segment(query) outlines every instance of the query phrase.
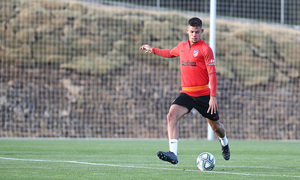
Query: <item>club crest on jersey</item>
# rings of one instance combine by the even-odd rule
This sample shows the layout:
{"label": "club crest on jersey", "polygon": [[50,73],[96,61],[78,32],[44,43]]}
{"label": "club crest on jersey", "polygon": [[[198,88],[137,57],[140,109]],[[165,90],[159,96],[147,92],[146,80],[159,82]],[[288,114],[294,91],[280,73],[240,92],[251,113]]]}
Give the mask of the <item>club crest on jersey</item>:
{"label": "club crest on jersey", "polygon": [[199,52],[199,50],[194,50],[193,55],[195,57],[197,57]]}

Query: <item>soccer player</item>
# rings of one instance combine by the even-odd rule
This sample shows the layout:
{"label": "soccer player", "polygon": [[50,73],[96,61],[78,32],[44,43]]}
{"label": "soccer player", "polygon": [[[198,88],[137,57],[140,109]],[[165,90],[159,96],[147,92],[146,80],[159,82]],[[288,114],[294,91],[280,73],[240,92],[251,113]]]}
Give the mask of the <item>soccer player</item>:
{"label": "soccer player", "polygon": [[[178,97],[175,99],[170,108],[167,116],[168,126],[169,152],[158,151],[157,155],[161,160],[176,164],[178,163],[177,153],[179,133],[178,126],[178,122],[182,116],[188,113],[194,108],[207,120],[213,130],[219,137],[222,149],[222,154],[225,160],[230,160],[230,152],[223,124],[219,122],[218,107],[216,95],[217,81],[214,56],[211,49],[201,38],[201,36],[204,31],[202,28],[202,22],[199,18],[195,17],[188,20],[188,27],[186,31],[189,37],[188,41],[182,41],[177,46],[172,49],[163,49],[153,48],[147,44],[140,47],[141,50],[145,50],[145,53],[152,53],[163,57],[170,58],[180,56],[181,81],[182,89]],[[209,81],[211,90],[208,85]]]}

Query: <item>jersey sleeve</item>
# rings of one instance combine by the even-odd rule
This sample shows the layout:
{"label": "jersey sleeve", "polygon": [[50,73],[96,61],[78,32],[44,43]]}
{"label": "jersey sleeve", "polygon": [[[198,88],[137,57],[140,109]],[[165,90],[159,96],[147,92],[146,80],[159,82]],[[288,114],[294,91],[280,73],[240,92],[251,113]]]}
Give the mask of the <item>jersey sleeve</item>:
{"label": "jersey sleeve", "polygon": [[170,58],[171,58],[179,56],[179,53],[177,45],[176,47],[175,47],[172,49],[162,49],[154,48],[152,49],[152,53],[163,57]]}
{"label": "jersey sleeve", "polygon": [[215,65],[215,61],[212,49],[208,46],[205,48],[204,49],[203,54],[204,58],[208,73],[210,81],[211,95],[212,96],[216,96],[217,84],[217,78]]}
{"label": "jersey sleeve", "polygon": [[217,84],[217,77],[216,73],[213,73],[209,75],[210,83],[211,92],[211,96],[215,96],[216,98]]}

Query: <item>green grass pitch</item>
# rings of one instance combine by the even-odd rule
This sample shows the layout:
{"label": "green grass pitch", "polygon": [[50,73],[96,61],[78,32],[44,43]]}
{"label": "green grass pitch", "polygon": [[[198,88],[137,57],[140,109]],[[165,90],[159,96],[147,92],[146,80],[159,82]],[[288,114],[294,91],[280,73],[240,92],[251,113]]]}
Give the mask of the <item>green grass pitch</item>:
{"label": "green grass pitch", "polygon": [[[221,154],[221,147],[217,140],[212,141],[200,140],[180,140],[178,150],[179,163],[175,165],[159,160],[156,155],[157,150],[168,150],[168,140],[138,139],[140,140],[122,139],[0,139],[0,179],[107,179],[172,179],[223,179],[300,179],[300,141],[256,141],[234,140],[230,141],[231,157],[230,161],[225,161]],[[196,164],[196,158],[202,152],[210,152],[216,157],[216,165],[213,171],[207,172],[202,172],[197,169]]]}

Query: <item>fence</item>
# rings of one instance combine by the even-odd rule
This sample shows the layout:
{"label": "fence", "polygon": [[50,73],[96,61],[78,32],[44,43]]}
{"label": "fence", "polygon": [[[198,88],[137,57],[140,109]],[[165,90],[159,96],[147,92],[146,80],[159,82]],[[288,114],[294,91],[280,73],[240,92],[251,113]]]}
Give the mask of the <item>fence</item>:
{"label": "fence", "polygon": [[[293,0],[217,0],[217,14],[223,16],[252,19],[257,20],[269,22],[273,22],[285,24],[300,25],[300,2]],[[179,0],[154,0],[150,1],[130,0],[113,0],[109,1],[104,1],[108,3],[118,2],[129,3],[139,5],[143,5],[160,8],[166,8],[175,10],[208,13],[210,12],[210,0],[203,0],[199,1],[191,0],[187,0],[183,1]],[[100,0],[82,0],[84,1],[100,2],[104,2]]]}
{"label": "fence", "polygon": [[[200,7],[199,1],[177,3],[173,0],[173,6],[178,8],[155,8],[155,1],[148,1],[138,5],[106,1],[6,0],[0,0],[1,5],[0,14],[0,102],[1,108],[0,137],[71,137],[120,138],[167,138],[166,114],[172,101],[178,94],[181,88],[178,58],[166,59],[139,51],[141,45],[147,43],[159,48],[172,48],[179,42],[187,39],[185,31],[188,19],[193,16],[199,16],[204,22],[203,40],[209,43],[209,17],[206,11],[192,12],[179,7]],[[238,18],[232,13],[233,17],[217,16],[216,33],[216,54],[218,78],[218,98],[221,120],[226,127],[228,137],[232,139],[299,139],[300,133],[300,59],[300,32],[292,26],[280,25],[280,19],[269,23]],[[180,138],[206,138],[207,124],[204,118],[193,110],[180,121]],[[267,9],[265,17],[279,18],[274,4],[258,3],[254,1],[253,6],[258,10]],[[229,1],[233,3],[221,7],[226,12],[238,7],[242,10],[248,1]],[[297,25],[300,15],[296,13],[290,19],[289,24]]]}

